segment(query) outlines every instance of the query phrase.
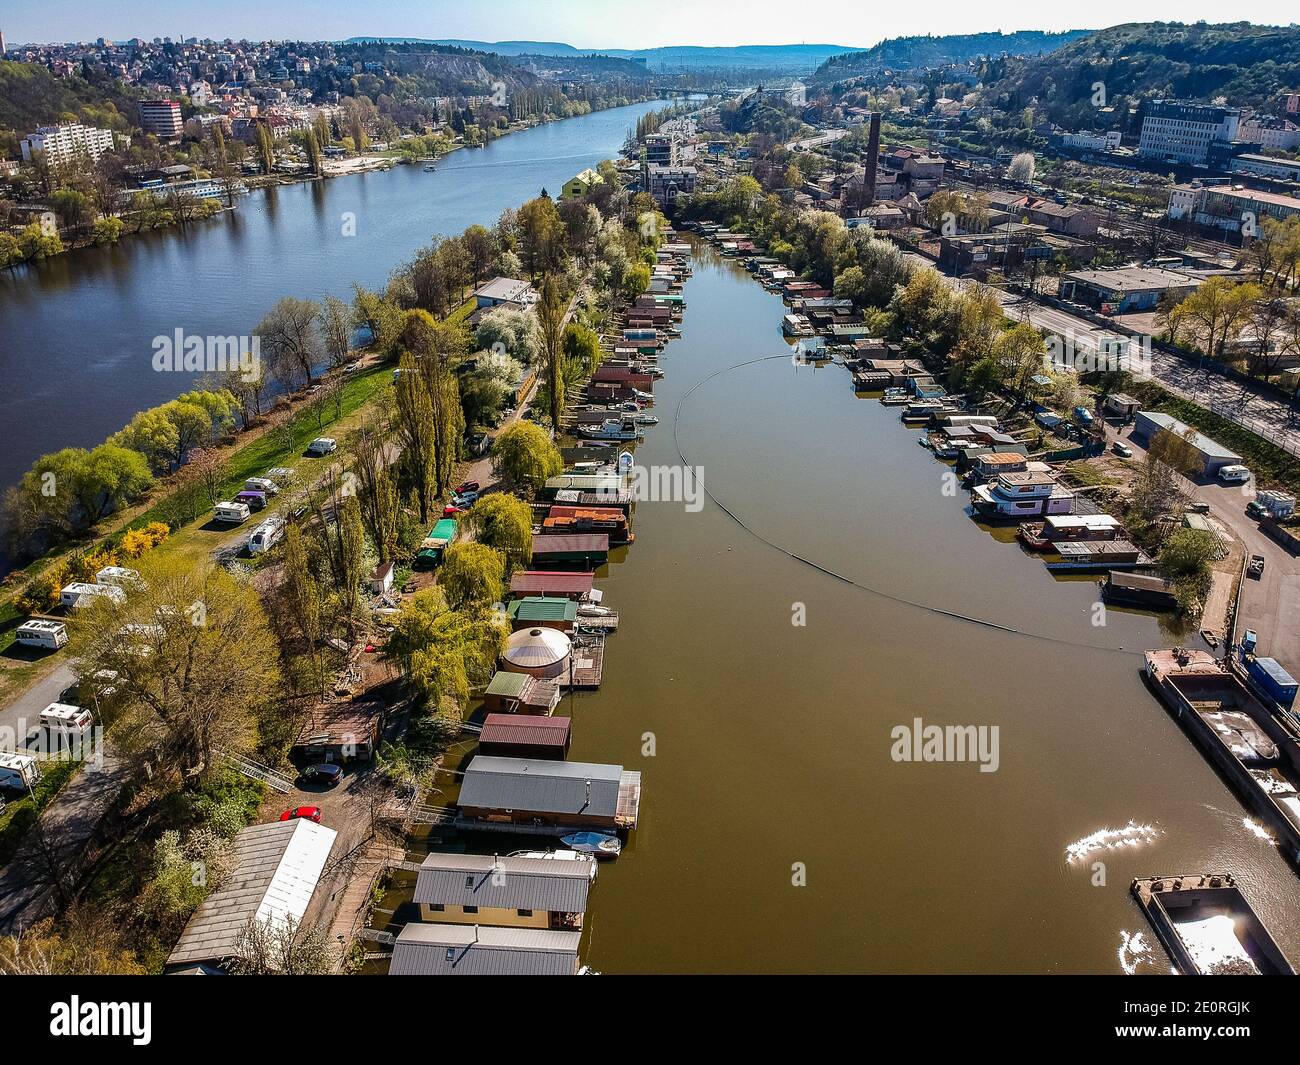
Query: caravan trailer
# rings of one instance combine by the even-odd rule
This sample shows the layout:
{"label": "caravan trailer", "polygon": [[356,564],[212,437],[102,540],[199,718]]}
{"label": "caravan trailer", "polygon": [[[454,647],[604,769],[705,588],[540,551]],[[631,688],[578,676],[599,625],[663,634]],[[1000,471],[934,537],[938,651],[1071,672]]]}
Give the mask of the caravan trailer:
{"label": "caravan trailer", "polygon": [[117,566],[107,566],[98,571],[96,575],[96,583],[103,585],[115,585],[123,588],[143,585],[143,581],[138,571],[129,568]]}
{"label": "caravan trailer", "polygon": [[17,791],[27,791],[36,784],[42,777],[40,766],[33,756],[0,751],[0,787]]}
{"label": "caravan trailer", "polygon": [[218,503],[214,508],[213,515],[215,521],[230,524],[241,524],[249,518],[250,510],[247,504],[241,502],[226,501]]}
{"label": "caravan trailer", "polygon": [[248,549],[250,554],[260,554],[268,551],[284,536],[285,522],[281,518],[273,516],[269,518],[254,529],[248,541]]}
{"label": "caravan trailer", "polygon": [[244,484],[244,491],[259,492],[269,496],[277,494],[280,490],[278,485],[273,481],[266,478],[256,477],[249,477]]}
{"label": "caravan trailer", "polygon": [[77,609],[88,607],[96,596],[106,596],[116,603],[125,602],[125,591],[115,585],[79,582],[73,582],[60,590],[60,604],[66,608]]}
{"label": "caravan trailer", "polygon": [[58,741],[63,741],[64,746],[70,745],[72,741],[79,741],[93,726],[93,715],[89,709],[73,705],[55,702],[48,705],[40,714],[40,725],[50,742],[50,750],[58,750]]}
{"label": "caravan trailer", "polygon": [[15,640],[18,644],[53,650],[57,650],[69,642],[66,626],[61,622],[46,619],[32,618],[20,625],[16,631]]}

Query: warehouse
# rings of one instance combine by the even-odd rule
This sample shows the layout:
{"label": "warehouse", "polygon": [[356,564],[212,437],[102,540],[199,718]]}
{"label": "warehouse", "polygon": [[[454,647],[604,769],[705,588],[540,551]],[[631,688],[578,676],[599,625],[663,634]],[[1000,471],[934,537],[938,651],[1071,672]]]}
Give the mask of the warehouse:
{"label": "warehouse", "polygon": [[1214,477],[1222,467],[1241,463],[1241,457],[1206,436],[1168,415],[1159,412],[1139,411],[1136,416],[1132,436],[1148,444],[1160,431],[1168,431],[1183,437],[1189,441],[1197,456],[1197,466],[1189,474],[1207,478]]}

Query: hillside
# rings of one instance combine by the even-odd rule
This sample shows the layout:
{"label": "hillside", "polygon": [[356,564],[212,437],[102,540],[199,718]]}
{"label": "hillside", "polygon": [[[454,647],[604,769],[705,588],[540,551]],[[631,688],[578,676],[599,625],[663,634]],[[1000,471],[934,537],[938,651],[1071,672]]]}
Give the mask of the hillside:
{"label": "hillside", "polygon": [[1110,105],[1124,97],[1155,98],[1162,97],[1209,100],[1221,95],[1234,104],[1264,104],[1281,91],[1300,89],[1300,27],[1266,27],[1247,23],[1217,24],[1141,23],[1123,25],[1095,32],[1053,53],[1050,58],[1016,59],[990,63],[985,76],[987,102],[1010,109],[1033,105],[1063,126],[1082,127],[1096,122],[1091,100],[1094,83],[1103,82]]}
{"label": "hillside", "polygon": [[[644,64],[643,69],[653,72],[667,72],[708,70],[723,71],[760,70],[770,73],[807,74],[829,57],[845,52],[846,46],[827,44],[761,45],[725,47],[693,46],[669,46],[640,49],[608,48],[581,50],[567,44],[553,42],[519,41],[488,42],[459,39],[443,39],[432,41],[384,38],[391,42],[436,44],[517,57],[564,57],[599,56],[629,60]],[[352,43],[369,38],[356,38],[344,43]]]}
{"label": "hillside", "polygon": [[1087,30],[1074,30],[1057,33],[1028,30],[1004,34],[997,32],[944,36],[912,36],[887,39],[869,49],[831,57],[816,70],[812,79],[821,82],[831,82],[872,73],[885,69],[898,70],[940,66],[945,64],[1001,55],[1046,55],[1091,32]]}
{"label": "hillside", "polygon": [[11,130],[22,136],[40,125],[54,123],[71,116],[105,127],[124,130],[135,118],[135,96],[120,83],[100,77],[92,81],[79,77],[59,79],[43,66],[10,61],[0,61],[0,131]]}

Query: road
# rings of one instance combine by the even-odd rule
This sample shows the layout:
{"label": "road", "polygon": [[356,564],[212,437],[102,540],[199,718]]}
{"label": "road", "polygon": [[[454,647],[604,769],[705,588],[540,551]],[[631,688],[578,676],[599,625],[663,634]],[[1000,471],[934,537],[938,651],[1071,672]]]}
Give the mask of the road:
{"label": "road", "polygon": [[790,150],[812,150],[833,142],[847,135],[849,130],[841,128],[837,128],[820,132],[812,136],[790,142],[785,146]]}
{"label": "road", "polygon": [[63,692],[75,683],[76,679],[70,664],[66,662],[57,666],[25,691],[17,695],[0,710],[0,751],[12,752],[25,746],[25,740],[39,729],[39,714],[51,703],[59,701]]}
{"label": "road", "polygon": [[[1269,396],[1255,393],[1244,384],[1198,368],[1194,362],[1161,351],[1153,347],[1151,351],[1151,377],[1170,391],[1203,407],[1216,406],[1216,411],[1300,457],[1300,424],[1293,420],[1287,403]],[[1041,305],[1029,298],[995,289],[1007,316],[1015,321],[1027,319],[1036,327],[1072,340],[1079,354],[1096,355],[1102,337],[1114,337],[1122,334],[1100,328],[1059,308]]]}

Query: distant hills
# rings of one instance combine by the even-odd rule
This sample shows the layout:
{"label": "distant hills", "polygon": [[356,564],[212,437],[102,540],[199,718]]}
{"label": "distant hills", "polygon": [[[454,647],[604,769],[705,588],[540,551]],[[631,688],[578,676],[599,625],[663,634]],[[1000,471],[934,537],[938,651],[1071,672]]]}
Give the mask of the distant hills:
{"label": "distant hills", "polygon": [[532,41],[511,41],[491,42],[457,39],[377,38],[357,37],[343,43],[380,40],[391,43],[416,43],[458,47],[508,56],[539,56],[572,57],[599,55],[642,62],[650,72],[684,72],[704,70],[761,70],[772,73],[795,75],[808,74],[830,57],[848,51],[847,46],[830,44],[759,45],[724,47],[696,46],[669,46],[641,49],[579,49],[565,43]]}
{"label": "distant hills", "polygon": [[886,69],[901,70],[931,67],[1002,55],[1046,55],[1092,33],[1089,29],[1054,32],[1027,30],[1004,34],[1000,32],[942,36],[912,36],[887,39],[869,49],[830,57],[813,73],[813,80],[821,83],[840,81]]}
{"label": "distant hills", "polygon": [[1097,31],[1071,43],[1044,58],[1011,59],[990,63],[985,73],[985,98],[993,105],[1012,109],[1031,105],[1051,119],[1074,129],[1097,122],[1092,100],[1095,83],[1103,84],[1110,107],[1124,98],[1178,98],[1208,101],[1221,96],[1234,104],[1261,105],[1281,92],[1300,90],[1300,27],[1268,27],[1243,22],[1226,24],[1132,23]]}

